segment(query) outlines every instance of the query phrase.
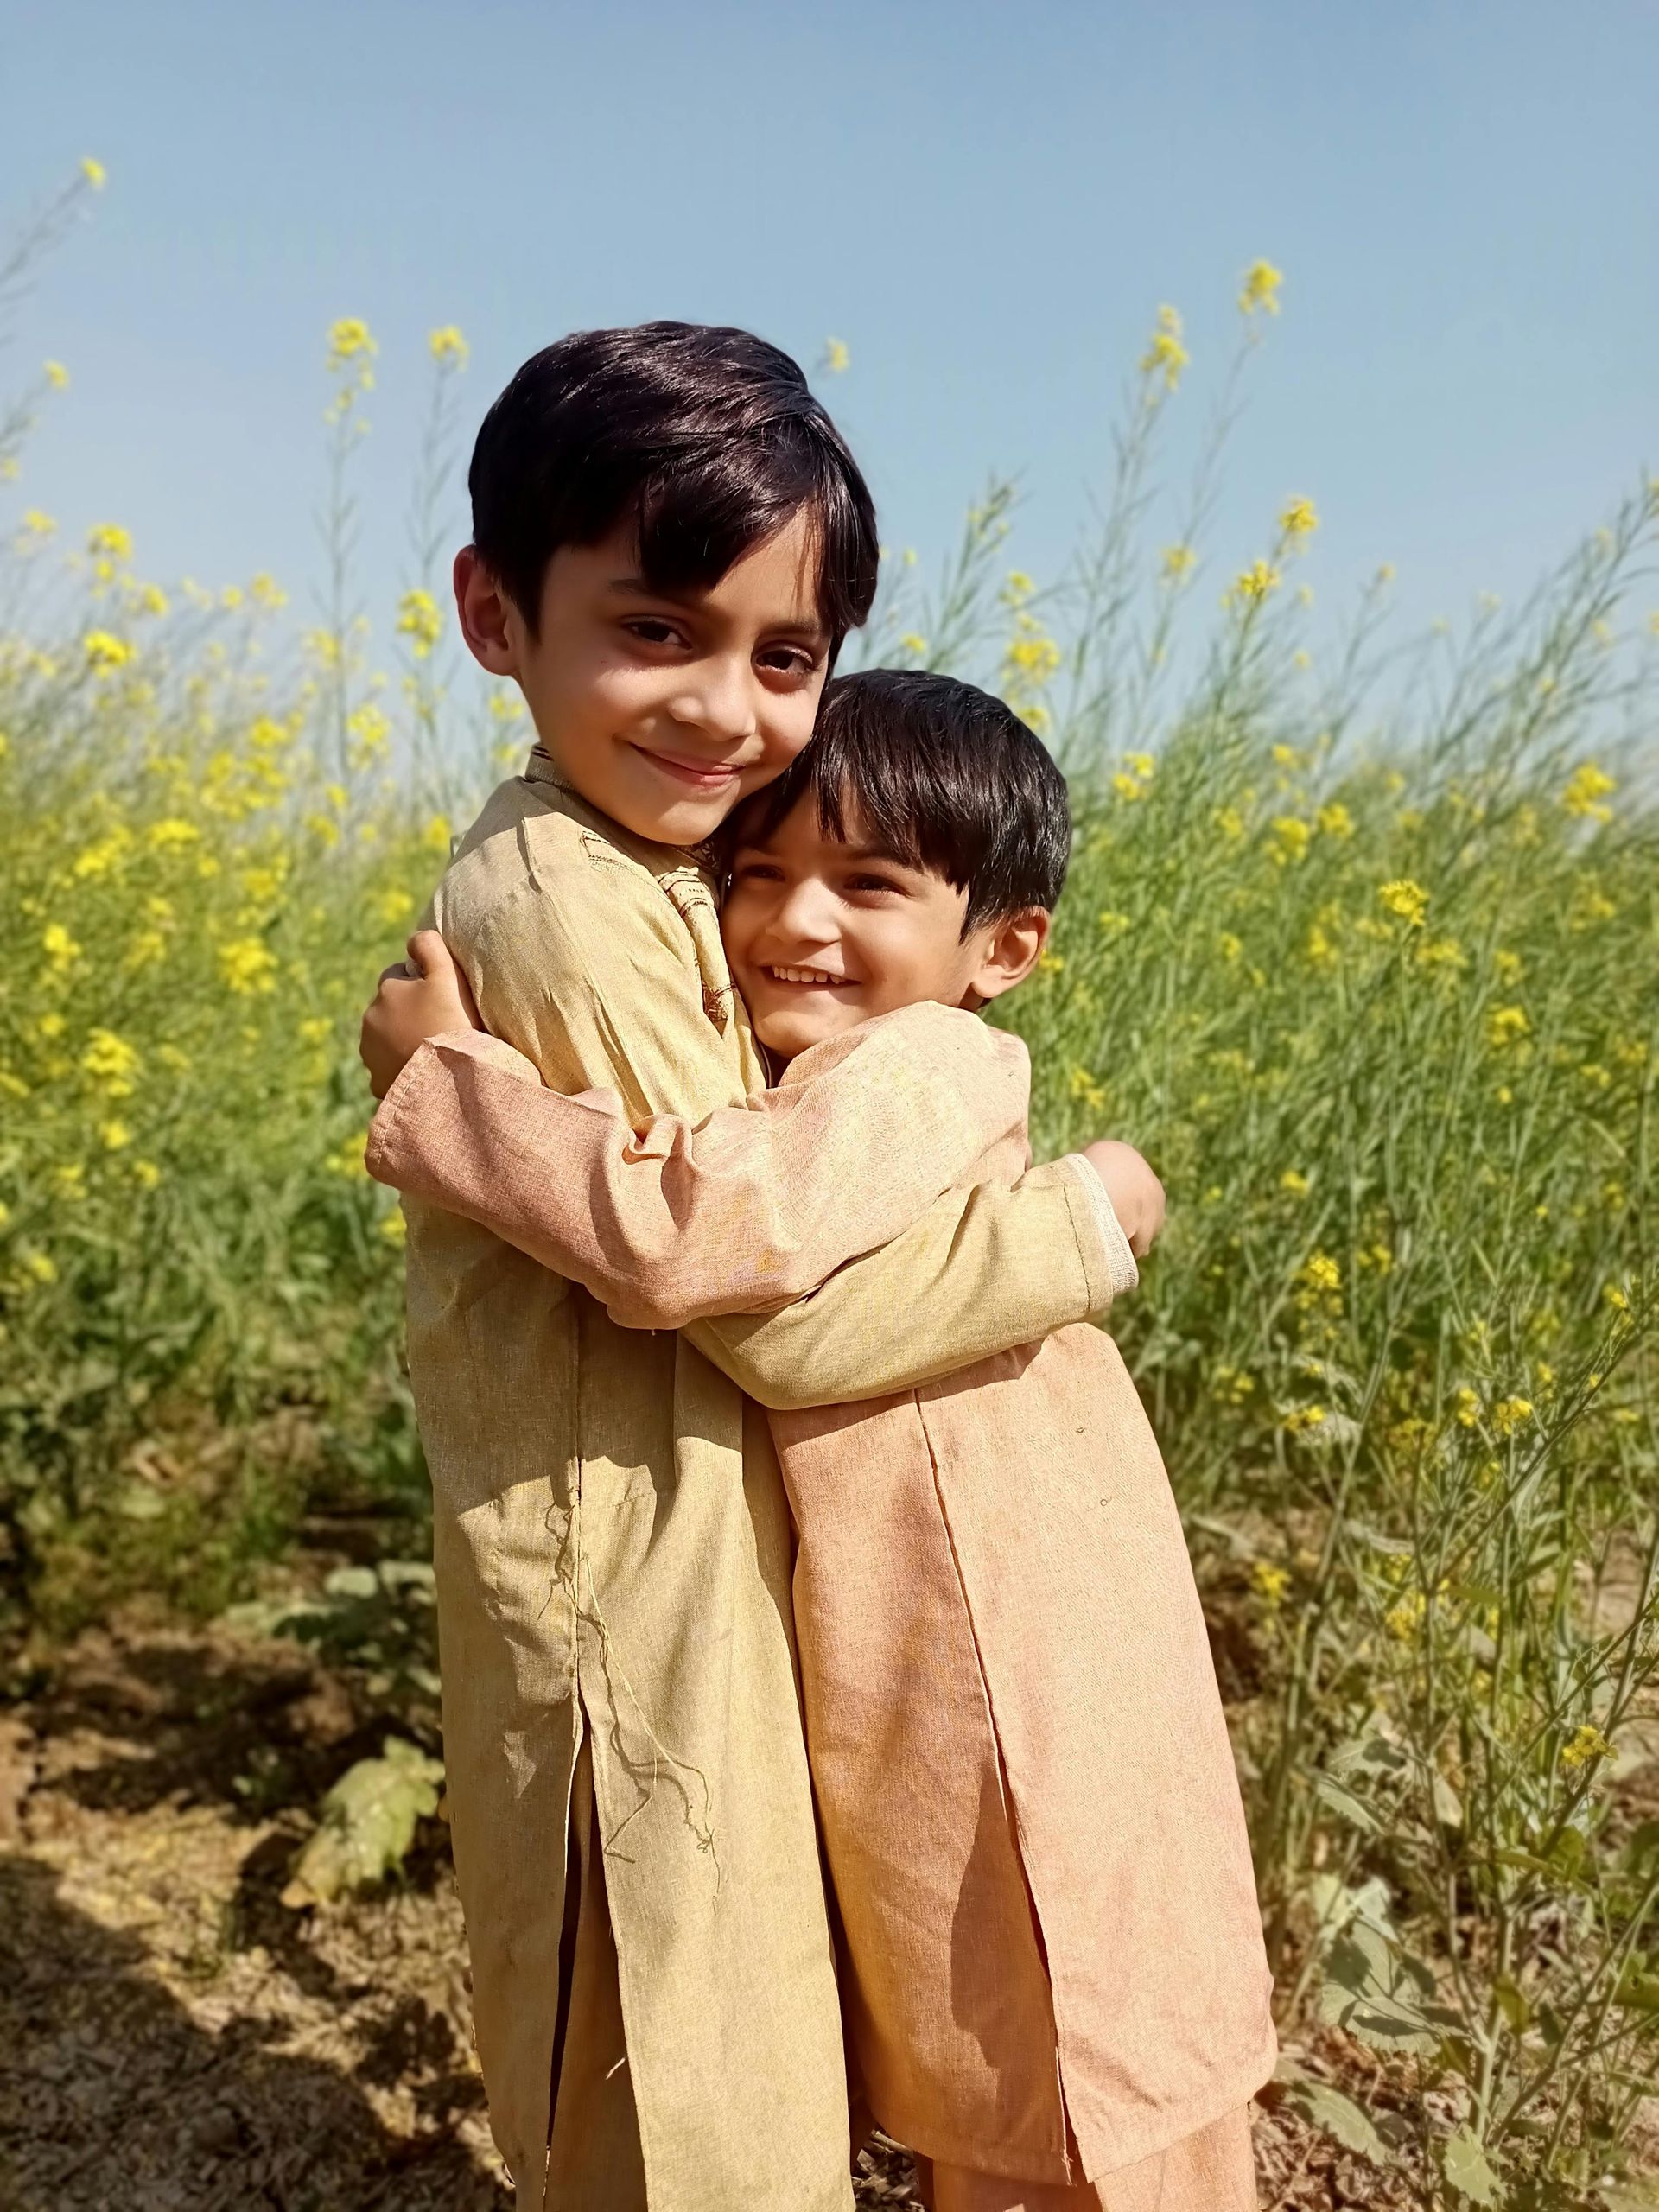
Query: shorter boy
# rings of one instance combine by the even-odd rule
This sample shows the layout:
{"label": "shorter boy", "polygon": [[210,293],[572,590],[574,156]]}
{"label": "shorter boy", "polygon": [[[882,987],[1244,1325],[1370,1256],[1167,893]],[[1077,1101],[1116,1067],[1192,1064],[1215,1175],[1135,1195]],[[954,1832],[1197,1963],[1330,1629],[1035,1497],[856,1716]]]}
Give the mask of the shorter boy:
{"label": "shorter boy", "polygon": [[[848,2041],[877,2120],[918,2151],[925,2198],[938,2212],[1239,2212],[1255,2203],[1246,2106],[1274,2062],[1268,1974],[1236,1775],[1179,1521],[1141,1404],[1111,1338],[1084,1324],[891,1398],[771,1414],[799,1544],[793,1586],[810,1759],[841,1930]],[[953,1088],[964,1135],[959,1186],[1015,1180],[1028,1165],[1025,1051],[971,1014],[1028,976],[1044,948],[1070,845],[1065,784],[1033,734],[997,700],[940,677],[879,671],[828,686],[815,739],[784,776],[733,817],[721,930],[734,976],[780,1080],[765,1096],[696,1126],[659,1116],[635,1130],[601,1094],[561,1099],[503,1046],[471,1036],[454,974],[427,939],[427,978],[386,985],[365,1026],[365,1057],[389,1089],[368,1152],[379,1177],[474,1220],[583,1286],[631,1325],[671,1326],[750,1297],[743,1223],[703,1205],[702,1165],[764,1133],[782,1151],[812,1142],[791,1106],[806,1080],[903,1033],[911,1077]],[[1096,1147],[1105,1184],[1145,1249],[1160,1209],[1138,1154]]]}

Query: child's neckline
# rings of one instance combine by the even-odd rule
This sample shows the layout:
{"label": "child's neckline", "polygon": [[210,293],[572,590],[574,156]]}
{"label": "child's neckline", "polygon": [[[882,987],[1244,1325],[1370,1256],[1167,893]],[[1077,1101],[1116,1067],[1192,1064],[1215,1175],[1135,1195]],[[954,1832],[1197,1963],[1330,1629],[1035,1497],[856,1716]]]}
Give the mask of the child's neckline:
{"label": "child's neckline", "polygon": [[688,868],[704,877],[713,873],[695,849],[639,836],[596,806],[568,779],[545,749],[538,745],[531,748],[520,779],[552,786],[574,803],[596,830],[629,855],[662,855],[676,864],[665,873]]}

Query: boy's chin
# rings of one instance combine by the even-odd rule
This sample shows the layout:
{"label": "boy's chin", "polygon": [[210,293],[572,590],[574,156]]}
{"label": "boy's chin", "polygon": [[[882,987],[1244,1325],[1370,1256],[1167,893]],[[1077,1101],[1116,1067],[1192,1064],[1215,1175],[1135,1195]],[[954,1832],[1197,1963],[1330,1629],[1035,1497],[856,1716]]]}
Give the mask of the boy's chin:
{"label": "boy's chin", "polygon": [[790,1059],[828,1039],[856,1027],[863,1016],[855,1006],[830,998],[812,1005],[751,1016],[754,1036],[768,1051],[781,1058]]}

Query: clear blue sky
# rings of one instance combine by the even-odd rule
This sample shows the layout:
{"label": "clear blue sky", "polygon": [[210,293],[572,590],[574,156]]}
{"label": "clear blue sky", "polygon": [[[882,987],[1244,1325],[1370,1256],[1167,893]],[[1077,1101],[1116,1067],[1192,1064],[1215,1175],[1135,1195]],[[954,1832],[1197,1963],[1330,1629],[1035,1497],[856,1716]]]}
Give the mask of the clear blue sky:
{"label": "clear blue sky", "polygon": [[851,372],[824,386],[875,485],[887,540],[937,557],[989,468],[1018,472],[1026,493],[1014,554],[1045,578],[1058,569],[1105,465],[1114,399],[1161,301],[1184,310],[1195,365],[1179,401],[1192,435],[1233,335],[1238,275],[1258,255],[1284,270],[1283,309],[1254,372],[1220,524],[1223,558],[1253,555],[1287,493],[1311,494],[1326,521],[1306,572],[1325,602],[1390,558],[1409,615],[1458,614],[1481,588],[1516,594],[1659,454],[1659,10],[1644,0],[1440,0],[1440,4],[1120,4],[1118,0],[862,0],[804,7],[787,0],[410,0],[243,6],[12,2],[0,22],[0,209],[19,212],[92,153],[110,172],[95,217],[45,273],[0,368],[0,394],[50,353],[73,372],[5,504],[40,503],[73,532],[108,518],[133,530],[144,575],[226,582],[270,568],[296,594],[315,575],[324,329],[338,315],[365,315],[383,348],[364,474],[366,580],[378,610],[394,593],[429,327],[454,321],[472,341],[467,429],[520,358],[566,328],[666,315],[750,324],[811,361],[832,332],[851,347]]}

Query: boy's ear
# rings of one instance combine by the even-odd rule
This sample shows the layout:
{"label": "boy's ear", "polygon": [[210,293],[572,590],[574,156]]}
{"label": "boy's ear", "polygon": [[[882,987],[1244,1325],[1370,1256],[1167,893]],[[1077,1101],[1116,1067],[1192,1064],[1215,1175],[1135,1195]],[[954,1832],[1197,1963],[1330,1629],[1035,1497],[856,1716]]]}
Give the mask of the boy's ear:
{"label": "boy's ear", "polygon": [[996,998],[1027,978],[1042,955],[1050,933],[1051,916],[1046,910],[1031,907],[1006,918],[987,929],[982,958],[970,983],[970,990],[982,1002]]}
{"label": "boy's ear", "polygon": [[470,543],[456,554],[453,578],[460,627],[469,652],[489,673],[499,677],[516,677],[518,671],[514,640],[516,610]]}

